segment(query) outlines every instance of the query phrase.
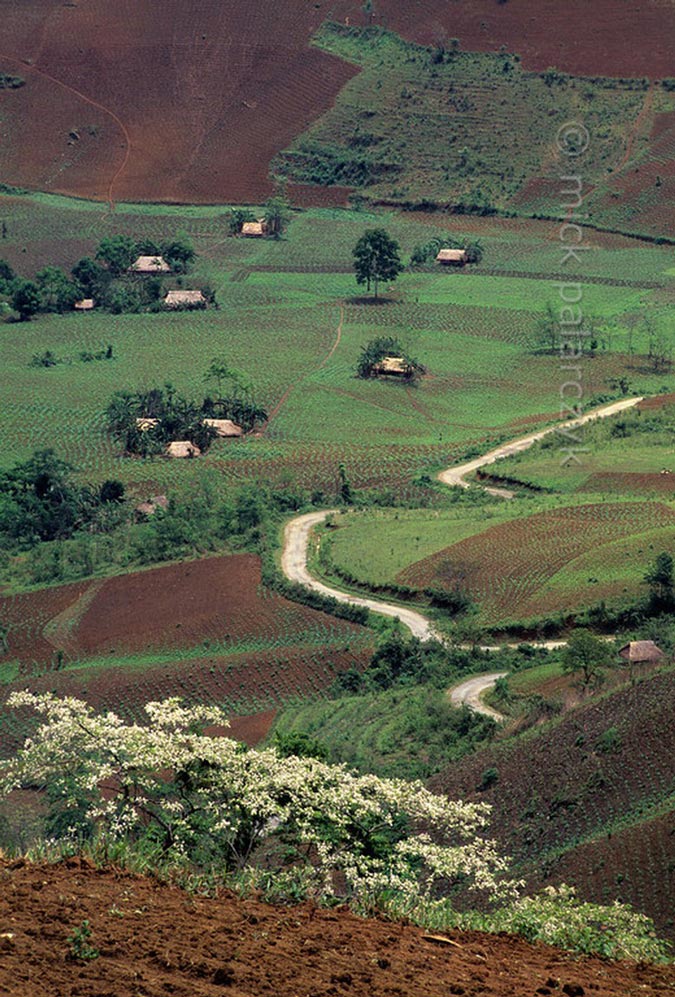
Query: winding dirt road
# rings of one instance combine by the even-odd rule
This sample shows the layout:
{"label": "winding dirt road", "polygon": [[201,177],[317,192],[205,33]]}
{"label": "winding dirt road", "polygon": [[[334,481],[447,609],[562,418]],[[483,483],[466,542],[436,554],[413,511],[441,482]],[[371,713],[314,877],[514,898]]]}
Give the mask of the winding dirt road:
{"label": "winding dirt road", "polygon": [[481,695],[493,687],[497,680],[506,676],[507,672],[481,674],[469,679],[448,690],[448,694],[453,705],[458,707],[465,705],[475,711],[499,721],[505,720],[504,716],[485,704],[481,699]]}
{"label": "winding dirt road", "polygon": [[310,574],[307,566],[308,546],[312,529],[338,510],[325,510],[296,517],[286,525],[281,563],[282,570],[287,578],[325,596],[331,597],[340,602],[363,607],[383,615],[398,618],[422,641],[441,640],[441,636],[434,629],[430,621],[421,613],[407,608],[370,598],[360,597],[345,593],[331,587],[317,580]]}
{"label": "winding dirt road", "polygon": [[[352,595],[329,586],[313,577],[307,566],[309,542],[313,528],[339,510],[332,509],[315,512],[299,516],[288,522],[285,528],[281,565],[283,573],[289,580],[343,603],[364,607],[379,614],[399,619],[420,641],[445,640],[428,618],[418,611],[376,599]],[[608,417],[635,406],[644,399],[640,397],[623,400],[605,405],[575,420],[553,426],[527,435],[493,450],[480,457],[442,472],[437,477],[448,486],[471,487],[465,479],[467,475],[502,458],[526,450],[537,441],[556,431],[578,427],[596,419]],[[465,703],[475,710],[498,720],[505,718],[481,702],[480,695],[507,673],[490,673],[467,680],[450,691],[451,701],[458,704]],[[486,492],[499,497],[513,498],[513,493],[505,489],[485,487]],[[565,641],[530,642],[535,646],[552,649],[565,645]],[[484,645],[479,648],[485,651],[498,651],[500,646]]]}
{"label": "winding dirt road", "polygon": [[[470,483],[466,480],[466,476],[499,460],[527,450],[536,442],[553,433],[578,428],[594,420],[611,416],[633,407],[643,400],[641,396],[607,404],[576,419],[554,425],[519,438],[511,442],[500,446],[479,457],[460,465],[454,466],[438,474],[438,480],[451,487],[470,488]],[[506,489],[484,486],[485,491],[498,497],[512,498],[514,493]]]}

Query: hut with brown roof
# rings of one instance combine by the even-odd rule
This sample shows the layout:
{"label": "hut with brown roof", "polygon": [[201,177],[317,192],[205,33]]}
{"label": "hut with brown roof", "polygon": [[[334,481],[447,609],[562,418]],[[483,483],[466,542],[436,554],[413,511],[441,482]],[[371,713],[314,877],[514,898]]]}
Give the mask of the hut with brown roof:
{"label": "hut with brown roof", "polygon": [[193,458],[201,455],[201,449],[189,441],[174,441],[168,444],[166,451],[166,456],[173,458]]}
{"label": "hut with brown roof", "polygon": [[203,424],[213,428],[216,432],[216,436],[221,438],[240,437],[244,434],[242,427],[238,425],[231,420],[227,419],[205,418]]}
{"label": "hut with brown roof", "polygon": [[86,298],[76,301],[74,304],[74,310],[79,311],[86,311],[93,310],[95,306],[94,299],[90,298]]}
{"label": "hut with brown roof", "polygon": [[167,308],[202,308],[206,306],[207,302],[202,291],[198,289],[194,290],[169,290],[163,302]]}
{"label": "hut with brown roof", "polygon": [[619,655],[630,664],[639,664],[656,663],[664,660],[666,656],[662,650],[651,640],[631,641],[619,650]]}
{"label": "hut with brown roof", "polygon": [[441,249],[436,256],[436,261],[444,265],[455,266],[464,266],[468,261],[467,251],[463,249],[451,249]]}
{"label": "hut with brown roof", "polygon": [[257,221],[245,222],[242,226],[241,235],[245,237],[253,237],[257,238],[264,237],[267,233],[267,227],[264,219],[258,219]]}
{"label": "hut with brown roof", "polygon": [[146,274],[171,273],[171,266],[166,262],[162,256],[141,255],[136,260],[129,268],[129,273]]}

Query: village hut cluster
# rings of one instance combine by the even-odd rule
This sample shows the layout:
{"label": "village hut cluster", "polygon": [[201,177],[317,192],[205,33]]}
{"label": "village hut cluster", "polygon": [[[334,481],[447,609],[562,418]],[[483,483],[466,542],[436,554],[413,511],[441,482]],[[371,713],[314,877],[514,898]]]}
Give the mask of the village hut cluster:
{"label": "village hut cluster", "polygon": [[[163,299],[164,307],[170,310],[176,310],[203,309],[208,307],[208,301],[202,289],[180,289],[168,289]],[[126,272],[131,276],[164,276],[173,273],[171,265],[160,255],[139,255]],[[83,298],[74,303],[74,310],[80,312],[91,312],[96,306],[95,298]]]}
{"label": "village hut cluster", "polygon": [[[245,435],[243,428],[230,419],[204,418],[202,424],[214,430],[217,438],[238,438]],[[202,451],[197,445],[188,440],[171,441],[164,450],[167,457],[181,459],[189,459],[201,456]],[[148,432],[159,425],[159,419],[148,417],[137,417],[136,422],[136,429],[142,433]]]}

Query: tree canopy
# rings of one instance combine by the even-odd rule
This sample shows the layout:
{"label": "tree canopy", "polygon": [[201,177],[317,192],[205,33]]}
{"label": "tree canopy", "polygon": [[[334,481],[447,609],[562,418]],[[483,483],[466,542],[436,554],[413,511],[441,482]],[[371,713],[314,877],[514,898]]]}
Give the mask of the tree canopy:
{"label": "tree canopy", "polygon": [[396,280],[403,268],[399,253],[399,244],[389,236],[385,229],[368,229],[358,241],[353,251],[355,276],[358,284],[367,286],[367,290],[370,291],[372,282],[376,298],[378,294],[378,286],[380,282],[390,283]]}

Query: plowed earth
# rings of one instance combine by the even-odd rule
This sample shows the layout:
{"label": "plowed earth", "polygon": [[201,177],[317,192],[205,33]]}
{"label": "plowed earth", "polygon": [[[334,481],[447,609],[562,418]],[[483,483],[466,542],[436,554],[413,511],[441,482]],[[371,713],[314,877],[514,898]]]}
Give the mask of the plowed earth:
{"label": "plowed earth", "polygon": [[[214,899],[188,895],[178,888],[114,871],[98,871],[77,858],[52,867],[5,863],[0,870],[2,897],[0,901],[0,991],[13,997],[138,997],[213,997],[226,993],[236,997],[330,997],[350,994],[361,997],[438,997],[442,994],[493,997],[531,997],[535,994],[593,995],[597,997],[655,997],[674,992],[675,972],[671,967],[654,967],[590,959],[574,960],[554,949],[506,936],[451,933],[451,943],[430,940],[419,928],[358,918],[346,910],[319,910],[311,906],[273,907],[225,893]],[[68,938],[86,919],[91,924],[91,943],[100,951],[97,959],[73,961]]]}
{"label": "plowed earth", "polygon": [[[310,37],[326,17],[364,24],[362,4],[340,0],[330,6],[298,0],[256,6],[236,0],[205,0],[197,6],[170,2],[159,5],[148,0],[55,4],[49,0],[0,0],[0,70],[25,78],[23,89],[0,91],[0,177],[7,183],[112,201],[258,202],[272,191],[267,168],[272,157],[332,105],[337,93],[357,69],[309,46]],[[665,77],[675,75],[671,41],[675,30],[675,8],[664,0],[646,0],[638,6],[619,0],[569,0],[524,0],[503,5],[487,0],[450,4],[445,0],[418,3],[384,0],[375,6],[375,21],[427,45],[458,37],[464,49],[494,51],[502,45],[521,54],[525,68],[541,70],[553,65],[572,74]],[[299,204],[313,200],[310,190],[290,191]]]}
{"label": "plowed earth", "polygon": [[293,637],[315,628],[326,628],[327,632],[344,633],[345,640],[361,632],[360,628],[289,601],[261,588],[260,561],[255,555],[241,554],[180,563],[102,580],[89,581],[0,598],[0,617],[10,625],[10,649],[5,659],[44,663],[50,659],[54,650],[62,649],[69,657],[98,657],[113,653],[131,654],[151,649],[172,649],[195,646],[204,642],[237,643],[251,638],[293,642]]}
{"label": "plowed earth", "polygon": [[[268,733],[277,706],[290,697],[325,692],[340,671],[365,668],[372,650],[362,628],[289,601],[260,587],[260,560],[252,555],[234,555],[178,564],[114,578],[84,582],[0,599],[0,619],[9,624],[9,650],[0,661],[19,661],[19,678],[3,688],[7,691],[26,688],[84,699],[98,710],[113,710],[129,721],[144,721],[144,703],[176,695],[190,703],[205,702],[223,706],[231,715],[230,735],[254,745]],[[34,716],[27,711],[10,710],[0,704],[0,757],[15,752],[34,727]],[[66,664],[96,657],[97,666],[55,670],[54,654],[62,650]],[[141,657],[145,651],[161,655],[167,653],[165,664],[146,664]],[[104,661],[113,654],[130,659],[123,664]]]}

